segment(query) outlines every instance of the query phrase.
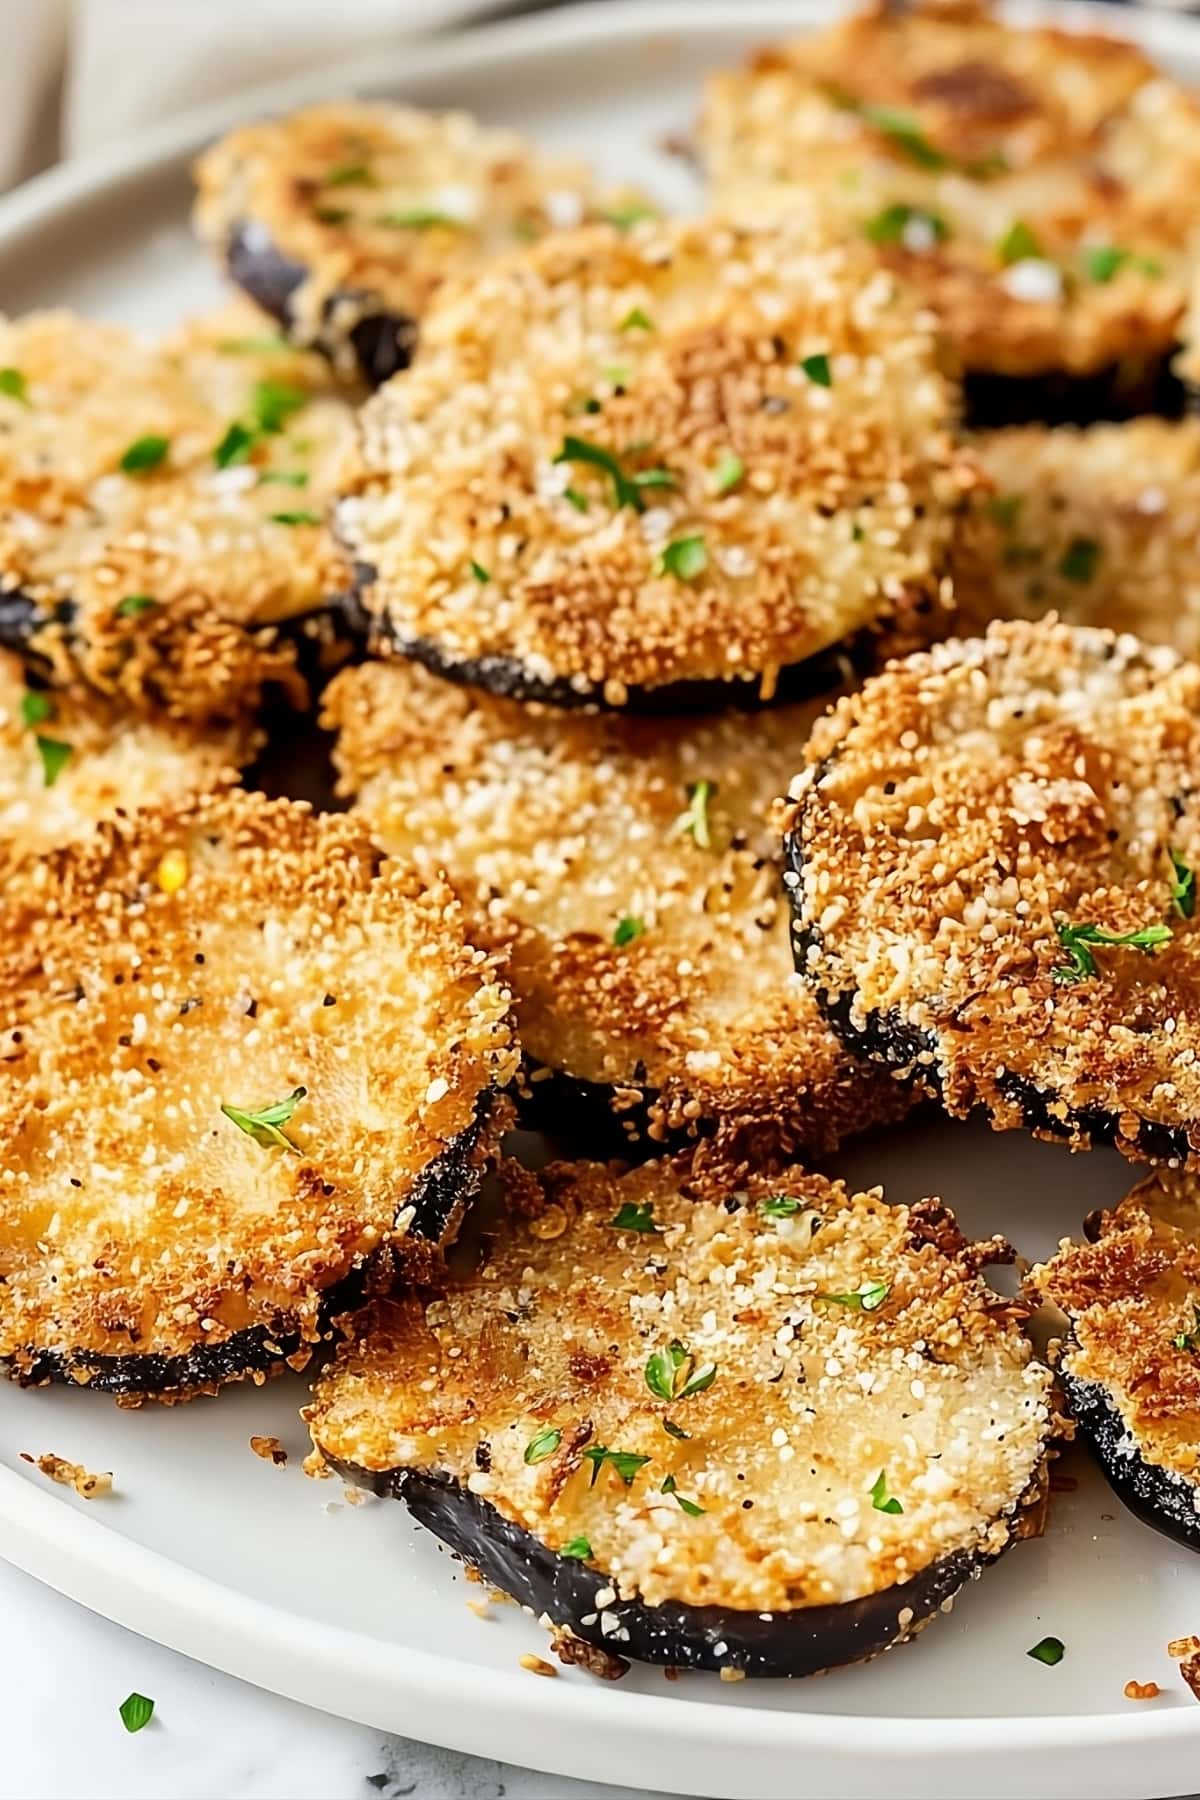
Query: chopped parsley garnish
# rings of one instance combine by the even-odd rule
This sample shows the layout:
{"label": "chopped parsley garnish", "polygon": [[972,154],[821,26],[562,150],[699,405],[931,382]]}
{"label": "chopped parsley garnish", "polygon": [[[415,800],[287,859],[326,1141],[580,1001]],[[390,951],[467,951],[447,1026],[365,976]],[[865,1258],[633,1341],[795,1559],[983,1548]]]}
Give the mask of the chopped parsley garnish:
{"label": "chopped parsley garnish", "polygon": [[434,209],[413,208],[386,212],[375,220],[381,226],[418,230],[439,229],[461,231],[467,229],[467,222],[459,217]]}
{"label": "chopped parsley garnish", "polygon": [[1127,250],[1108,245],[1086,247],[1084,251],[1084,265],[1089,278],[1098,283],[1108,283],[1125,263],[1131,259],[1131,253]]}
{"label": "chopped parsley garnish", "polygon": [[552,1456],[560,1446],[562,1441],[562,1432],[554,1427],[548,1427],[531,1438],[524,1448],[523,1459],[527,1465],[536,1465]]}
{"label": "chopped parsley garnish", "polygon": [[1098,966],[1092,952],[1092,946],[1135,948],[1147,953],[1172,938],[1172,929],[1165,925],[1153,925],[1123,934],[1113,934],[1098,926],[1090,924],[1074,925],[1066,921],[1056,921],[1055,928],[1062,946],[1070,960],[1068,964],[1055,967],[1051,972],[1054,980],[1066,986],[1098,974]]}
{"label": "chopped parsley garnish", "polygon": [[1173,1336],[1172,1343],[1175,1348],[1182,1351],[1195,1351],[1200,1350],[1200,1305],[1192,1302],[1193,1324],[1191,1331],[1183,1330]]}
{"label": "chopped parsley garnish", "polygon": [[926,209],[902,203],[892,203],[864,223],[863,230],[868,239],[879,246],[904,242],[906,228],[912,223],[928,229],[935,241],[944,241],[949,235],[949,228],[941,216]]}
{"label": "chopped parsley garnish", "polygon": [[345,162],[333,168],[324,176],[322,186],[327,187],[338,187],[356,185],[370,186],[375,185],[374,177],[369,167],[364,162]]}
{"label": "chopped parsley garnish", "polygon": [[39,734],[36,738],[36,745],[42,762],[44,787],[49,788],[53,786],[69,762],[73,753],[73,747],[68,743]]}
{"label": "chopped parsley garnish", "polygon": [[646,1385],[656,1397],[671,1402],[688,1398],[704,1391],[714,1383],[718,1367],[711,1363],[696,1368],[693,1356],[679,1340],[672,1340],[666,1349],[655,1351],[646,1362],[644,1373]]}
{"label": "chopped parsley garnish", "polygon": [[855,1291],[820,1293],[814,1296],[816,1302],[839,1305],[853,1311],[872,1312],[881,1307],[890,1292],[891,1282],[875,1280],[865,1280]]}
{"label": "chopped parsley garnish", "polygon": [[307,405],[310,397],[307,391],[292,384],[264,378],[255,384],[252,400],[252,411],[257,422],[263,432],[274,434],[280,432],[291,417]]}
{"label": "chopped parsley garnish", "polygon": [[246,462],[251,450],[260,439],[261,434],[258,430],[239,421],[233,421],[214,450],[213,457],[215,464],[220,470]]}
{"label": "chopped parsley garnish", "polygon": [[666,469],[651,469],[627,475],[614,453],[588,440],[569,435],[564,438],[563,447],[554,458],[555,463],[585,464],[599,469],[611,478],[613,486],[613,505],[618,508],[627,505],[637,512],[644,511],[643,489],[676,486],[676,476]]}
{"label": "chopped parsley garnish", "polygon": [[564,491],[563,498],[577,511],[583,513],[588,511],[588,499],[576,489],[568,486]]}
{"label": "chopped parsley garnish", "polygon": [[287,338],[280,333],[220,340],[215,347],[221,352],[228,354],[265,354],[291,351],[293,347]]}
{"label": "chopped parsley garnish", "polygon": [[706,850],[712,848],[708,809],[710,799],[717,790],[717,784],[706,779],[687,785],[689,805],[676,822],[676,833],[690,835],[697,846]]}
{"label": "chopped parsley garnish", "polygon": [[693,534],[673,540],[664,548],[659,560],[659,572],[671,575],[684,582],[690,582],[700,575],[707,566],[708,558],[704,537],[700,534]]}
{"label": "chopped parsley garnish", "polygon": [[631,372],[627,365],[613,365],[604,366],[601,371],[602,376],[615,388],[623,388],[629,381]]}
{"label": "chopped parsley garnish", "polygon": [[886,1470],[881,1470],[870,1490],[870,1496],[874,1510],[891,1515],[903,1514],[904,1508],[898,1498],[887,1496]]}
{"label": "chopped parsley garnish", "polygon": [[942,169],[948,166],[949,158],[930,142],[922,130],[918,121],[909,114],[891,107],[875,105],[854,105],[853,109],[863,121],[891,140],[894,146],[913,162],[926,169]]}
{"label": "chopped parsley garnish", "polygon": [[650,1203],[624,1202],[619,1208],[617,1213],[609,1222],[610,1226],[617,1229],[643,1233],[657,1234],[659,1230],[653,1219],[653,1209]]}
{"label": "chopped parsley garnish", "polygon": [[997,245],[997,254],[1001,262],[1006,266],[1025,260],[1042,258],[1043,252],[1040,242],[1028,224],[1016,219]]}
{"label": "chopped parsley garnish", "polygon": [[469,566],[471,574],[478,583],[485,584],[490,581],[490,572],[476,560],[471,559]]}
{"label": "chopped parsley garnish", "polygon": [[622,948],[644,934],[646,928],[642,919],[630,916],[624,916],[618,922],[614,930],[612,941],[615,947]]}
{"label": "chopped parsley garnish", "polygon": [[258,477],[258,485],[274,485],[299,488],[307,486],[309,479],[308,471],[300,470],[263,470]]}
{"label": "chopped parsley garnish", "polygon": [[28,399],[26,378],[20,370],[14,367],[0,368],[0,394],[16,400],[28,406],[30,403]]}
{"label": "chopped parsley garnish", "polygon": [[803,1202],[793,1197],[781,1194],[770,1196],[760,1203],[759,1210],[762,1216],[771,1219],[784,1219],[792,1217],[803,1208]]}
{"label": "chopped parsley garnish", "polygon": [[660,1422],[668,1435],[677,1440],[690,1441],[690,1434],[685,1431],[672,1420],[664,1417]]}
{"label": "chopped parsley garnish", "polygon": [[1076,535],[1071,541],[1058,562],[1058,574],[1064,578],[1080,584],[1086,584],[1093,579],[1100,556],[1100,545],[1094,540]]}
{"label": "chopped parsley garnish", "polygon": [[54,716],[55,706],[51,696],[41,690],[28,690],[22,695],[20,711],[23,724],[30,728],[47,721]]}
{"label": "chopped parsley garnish", "polygon": [[155,1701],[133,1691],[119,1706],[119,1715],[127,1732],[132,1734],[140,1731],[149,1723],[153,1716],[155,1708]]}
{"label": "chopped parsley garnish", "polygon": [[639,222],[659,217],[655,209],[642,202],[633,201],[625,206],[602,212],[600,218],[622,230],[628,229]]}
{"label": "chopped parsley garnish", "polygon": [[350,210],[344,207],[339,207],[320,205],[314,208],[314,217],[321,223],[334,226],[345,224],[353,216]]}
{"label": "chopped parsley garnish", "polygon": [[832,387],[832,377],[828,353],[816,353],[801,359],[799,365],[808,378],[816,385],[828,388]]}
{"label": "chopped parsley garnish", "polygon": [[1061,1662],[1065,1653],[1065,1646],[1061,1640],[1053,1636],[1046,1636],[1026,1652],[1027,1656],[1048,1666],[1056,1666]]}
{"label": "chopped parsley garnish", "polygon": [[271,521],[285,526],[308,526],[319,525],[321,521],[320,515],[309,510],[272,512],[269,516]]}
{"label": "chopped parsley garnish", "polygon": [[135,617],[157,606],[158,602],[154,597],[144,594],[132,594],[124,597],[119,603],[116,609],[116,616],[122,618]]}
{"label": "chopped parsley garnish", "polygon": [[306,1087],[298,1086],[286,1097],[259,1110],[247,1110],[223,1103],[220,1108],[222,1114],[263,1148],[282,1148],[298,1156],[301,1150],[281,1130],[291,1119],[299,1104],[306,1096]]}
{"label": "chopped parsley garnish", "polygon": [[1169,854],[1172,867],[1171,896],[1178,913],[1185,918],[1191,919],[1195,913],[1196,895],[1195,871],[1183,861],[1178,852],[1172,849]]}
{"label": "chopped parsley garnish", "polygon": [[574,1538],[561,1548],[558,1554],[565,1559],[578,1560],[590,1559],[593,1553],[589,1539],[585,1536],[581,1535]]}
{"label": "chopped parsley garnish", "polygon": [[713,472],[714,491],[718,495],[724,495],[733,490],[741,481],[745,472],[745,466],[742,458],[733,452],[725,452],[719,460]]}
{"label": "chopped parsley garnish", "polygon": [[638,1473],[651,1459],[646,1455],[614,1449],[599,1445],[593,1445],[583,1449],[582,1456],[593,1464],[590,1485],[594,1486],[601,1470],[606,1464],[610,1465],[626,1486],[630,1486]]}
{"label": "chopped parsley garnish", "polygon": [[634,330],[651,331],[655,329],[652,321],[641,307],[634,306],[626,315],[619,325],[618,329],[623,332]]}
{"label": "chopped parsley garnish", "polygon": [[125,473],[142,473],[149,472],[159,467],[167,455],[170,441],[167,437],[156,434],[148,434],[135,440],[129,445],[120,458],[119,467]]}
{"label": "chopped parsley garnish", "polygon": [[991,496],[986,503],[986,509],[989,516],[1004,530],[1011,530],[1015,525],[1023,504],[1024,496],[1019,494]]}
{"label": "chopped parsley garnish", "polygon": [[703,1516],[707,1510],[694,1501],[682,1495],[678,1491],[674,1475],[668,1474],[660,1485],[660,1492],[674,1497],[678,1505],[685,1514],[691,1517]]}

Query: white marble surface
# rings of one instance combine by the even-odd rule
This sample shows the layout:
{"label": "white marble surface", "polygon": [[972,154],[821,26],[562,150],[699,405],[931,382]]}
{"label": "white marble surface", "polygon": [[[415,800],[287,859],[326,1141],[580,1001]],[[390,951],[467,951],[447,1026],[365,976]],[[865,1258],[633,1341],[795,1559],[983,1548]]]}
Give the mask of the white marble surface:
{"label": "white marble surface", "polygon": [[[0,1760],[0,1800],[400,1800],[636,1800],[626,1790],[534,1773],[413,1743],[294,1704],[213,1671],[111,1624],[0,1562],[0,1721],[4,1748]],[[132,1690],[155,1700],[155,1718],[136,1736],[125,1732],[117,1708]]]}

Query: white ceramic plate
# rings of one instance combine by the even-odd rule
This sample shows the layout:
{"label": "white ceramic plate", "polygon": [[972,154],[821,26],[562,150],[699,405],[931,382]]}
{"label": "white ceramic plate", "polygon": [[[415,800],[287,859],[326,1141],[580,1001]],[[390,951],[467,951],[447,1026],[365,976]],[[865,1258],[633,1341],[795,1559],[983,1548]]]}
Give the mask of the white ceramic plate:
{"label": "white ceramic plate", "polygon": [[[980,1796],[1158,1796],[1191,1791],[1200,1750],[1200,1712],[1164,1652],[1168,1639],[1200,1629],[1200,1563],[1131,1519],[1080,1455],[1067,1460],[1079,1489],[1058,1497],[1047,1538],[1019,1546],[916,1643],[867,1667],[802,1684],[730,1684],[635,1671],[613,1688],[572,1670],[550,1684],[520,1670],[518,1655],[545,1647],[536,1625],[509,1607],[477,1620],[459,1568],[392,1503],[347,1506],[339,1483],[312,1484],[301,1475],[303,1384],[290,1380],[176,1408],[123,1411],[81,1392],[0,1390],[0,1549],[14,1562],[104,1614],[209,1663],[296,1698],[401,1733],[547,1770],[702,1796]],[[816,5],[676,6],[617,2],[512,23],[307,80],[160,131],[87,165],[57,171],[0,204],[0,304],[10,311],[55,303],[156,328],[213,299],[219,286],[187,235],[188,161],[204,142],[236,118],[332,94],[400,95],[431,104],[456,103],[588,156],[611,176],[647,182],[669,206],[697,202],[689,170],[661,144],[691,122],[701,71],[826,11]],[[939,1191],[977,1233],[1002,1229],[1033,1257],[1131,1185],[1132,1170],[1109,1153],[1073,1159],[1063,1151],[948,1123],[922,1125],[855,1148],[840,1166],[866,1186],[883,1179],[895,1199]],[[1200,25],[1128,11],[1102,13],[1107,23],[1137,32],[1173,68],[1200,76]],[[117,1496],[89,1507],[23,1464],[19,1452],[52,1452],[116,1473]],[[293,1453],[286,1471],[258,1460],[247,1447],[251,1433],[277,1434]],[[1051,1670],[1024,1653],[1047,1632],[1065,1640],[1065,1661]],[[1140,1706],[1121,1697],[1127,1678],[1159,1680],[1163,1698]]]}

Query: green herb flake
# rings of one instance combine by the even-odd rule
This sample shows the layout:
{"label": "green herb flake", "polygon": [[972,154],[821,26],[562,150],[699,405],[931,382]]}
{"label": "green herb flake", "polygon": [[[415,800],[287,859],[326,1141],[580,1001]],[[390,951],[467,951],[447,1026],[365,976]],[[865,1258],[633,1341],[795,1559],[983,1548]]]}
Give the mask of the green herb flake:
{"label": "green herb flake", "polygon": [[705,850],[712,849],[712,844],[708,808],[710,800],[717,791],[717,784],[707,779],[688,784],[686,791],[689,798],[689,805],[676,821],[675,829],[677,834],[690,835],[697,846]]}
{"label": "green herb flake", "polygon": [[613,932],[612,943],[619,948],[624,947],[645,933],[646,927],[641,919],[631,916],[623,916],[618,922]]}
{"label": "green herb flake", "polygon": [[154,597],[144,594],[134,594],[125,596],[116,607],[116,616],[120,618],[128,618],[135,617],[158,606],[158,602]]}
{"label": "green herb flake", "polygon": [[1061,945],[1070,960],[1068,964],[1055,967],[1051,972],[1054,980],[1063,985],[1073,985],[1083,979],[1095,976],[1099,969],[1091,947],[1129,947],[1148,953],[1173,937],[1172,928],[1166,925],[1153,925],[1123,934],[1114,934],[1092,924],[1074,925],[1066,921],[1057,921],[1055,927]]}
{"label": "green herb flake", "polygon": [[793,1197],[777,1193],[768,1197],[760,1203],[758,1210],[763,1217],[771,1219],[785,1219],[790,1218],[803,1209],[803,1202]]}
{"label": "green herb flake", "polygon": [[270,520],[281,525],[292,527],[299,526],[315,526],[321,523],[320,515],[309,510],[295,510],[274,512],[268,515]]}
{"label": "green herb flake", "polygon": [[523,1454],[523,1460],[527,1465],[534,1466],[546,1460],[558,1450],[562,1441],[562,1432],[554,1427],[549,1427],[534,1435],[526,1445]]}
{"label": "green herb flake", "polygon": [[876,1280],[865,1280],[857,1289],[849,1292],[820,1293],[814,1296],[816,1302],[841,1306],[849,1310],[869,1313],[879,1310],[891,1291],[891,1282]]}
{"label": "green herb flake", "polygon": [[442,211],[420,207],[390,211],[378,216],[375,222],[379,225],[394,228],[416,230],[443,229],[453,231],[463,231],[467,229],[467,221]]}
{"label": "green herb flake", "polygon": [[659,557],[659,573],[670,575],[683,582],[689,582],[697,578],[707,566],[708,558],[704,538],[701,534],[693,534],[670,541]]}
{"label": "green herb flake", "polygon": [[608,1223],[612,1228],[646,1234],[656,1234],[660,1231],[653,1219],[653,1206],[649,1203],[623,1202],[619,1208],[617,1213]]}
{"label": "green herb flake", "polygon": [[302,470],[263,470],[258,477],[258,486],[273,485],[299,489],[308,486],[309,474]]}
{"label": "green herb flake", "polygon": [[732,451],[727,451],[720,457],[713,472],[713,490],[718,496],[727,494],[737,487],[744,477],[745,467],[742,458]]}
{"label": "green herb flake", "polygon": [[52,788],[72,757],[73,747],[68,743],[46,736],[38,735],[35,741],[42,763],[44,788]]}
{"label": "green herb flake", "polygon": [[694,1517],[704,1516],[706,1509],[678,1492],[676,1481],[673,1474],[667,1474],[660,1486],[660,1492],[673,1497],[681,1509],[687,1516]]}
{"label": "green herb flake", "polygon": [[610,1466],[626,1486],[630,1486],[638,1473],[651,1459],[648,1455],[613,1449],[600,1445],[592,1445],[582,1451],[583,1458],[593,1464],[590,1485],[594,1487],[601,1470],[606,1464]]}
{"label": "green herb flake", "polygon": [[1177,1350],[1194,1352],[1200,1349],[1200,1304],[1192,1302],[1193,1323],[1191,1331],[1183,1330],[1173,1336],[1172,1343]]}
{"label": "green herb flake", "polygon": [[622,230],[626,230],[639,223],[647,220],[656,219],[658,215],[655,209],[642,202],[634,201],[624,206],[611,209],[603,212],[599,215],[601,219]]}
{"label": "green herb flake", "polygon": [[324,176],[322,185],[327,188],[331,188],[358,185],[365,186],[375,186],[375,179],[370,169],[364,162],[345,162],[333,168]]}
{"label": "green herb flake", "polygon": [[119,465],[122,472],[133,474],[147,473],[156,469],[162,464],[168,452],[170,440],[165,436],[154,434],[147,434],[133,441],[122,454]]}
{"label": "green herb flake", "polygon": [[876,105],[856,105],[853,109],[863,121],[889,139],[896,149],[917,165],[927,169],[943,169],[948,166],[949,158],[930,142],[913,116],[895,108]]}
{"label": "green herb flake", "polygon": [[660,1422],[665,1432],[674,1439],[682,1441],[690,1441],[690,1435],[672,1420],[664,1417]]}
{"label": "green herb flake", "polygon": [[592,1547],[589,1540],[586,1536],[581,1535],[574,1538],[560,1549],[558,1553],[562,1558],[570,1560],[589,1560],[593,1554]]}
{"label": "green herb flake", "polygon": [[247,1110],[223,1103],[220,1108],[222,1114],[263,1148],[281,1148],[295,1155],[301,1155],[300,1149],[281,1130],[291,1119],[299,1104],[306,1096],[306,1087],[298,1086],[286,1097],[259,1110]]}
{"label": "green herb flake", "polygon": [[[585,439],[568,434],[554,460],[555,464],[579,464],[597,468],[610,478],[613,489],[613,504],[618,509],[627,505],[637,512],[645,511],[641,488],[653,485],[672,485],[675,479],[666,471],[648,471],[639,476],[630,477],[625,473],[617,456],[612,451]],[[654,482],[647,477],[657,477]]]}
{"label": "green herb flake", "polygon": [[1171,896],[1177,911],[1183,917],[1189,919],[1194,916],[1196,900],[1196,886],[1195,871],[1184,861],[1176,850],[1170,849],[1169,854],[1172,867]]}
{"label": "green herb flake", "polygon": [[645,1366],[644,1375],[646,1386],[657,1398],[672,1402],[694,1396],[712,1386],[717,1374],[717,1365],[709,1363],[697,1369],[692,1355],[679,1340],[673,1340],[666,1348],[652,1353]]}
{"label": "green herb flake", "polygon": [[28,398],[26,378],[20,370],[14,367],[0,368],[0,393],[27,406],[31,403]]}
{"label": "green herb flake", "polygon": [[919,224],[927,228],[936,242],[944,241],[949,235],[949,227],[941,216],[928,210],[902,203],[892,203],[864,223],[863,230],[869,241],[881,246],[904,242],[906,229],[910,224]]}
{"label": "green herb flake", "polygon": [[589,504],[587,498],[578,490],[572,487],[567,487],[564,491],[563,497],[577,512],[587,513]]}
{"label": "green herb flake", "polygon": [[881,1470],[870,1490],[870,1496],[874,1510],[891,1515],[901,1515],[905,1509],[898,1499],[887,1495],[886,1470]]}
{"label": "green herb flake", "polygon": [[22,696],[20,708],[22,721],[27,728],[32,728],[49,720],[54,716],[55,706],[50,695],[40,690],[27,690]]}
{"label": "green herb flake", "polygon": [[489,571],[475,559],[471,559],[469,565],[471,575],[481,585],[487,584],[491,580]]}
{"label": "green herb flake", "polygon": [[266,378],[255,383],[252,398],[252,412],[262,431],[271,434],[280,433],[292,416],[308,404],[310,397],[308,391],[293,384]]}
{"label": "green herb flake", "polygon": [[996,254],[1003,265],[1008,266],[1024,260],[1042,258],[1043,252],[1040,242],[1028,224],[1020,220],[1015,220],[997,244]]}
{"label": "green herb flake", "polygon": [[991,496],[986,503],[986,512],[1003,530],[1008,531],[1014,528],[1023,505],[1024,496],[1019,494]]}
{"label": "green herb flake", "polygon": [[1082,255],[1087,276],[1096,283],[1105,284],[1111,281],[1116,274],[1131,258],[1131,251],[1108,245],[1086,246]]}
{"label": "green herb flake", "polygon": [[1027,1656],[1047,1666],[1056,1666],[1064,1659],[1065,1647],[1061,1640],[1053,1636],[1046,1636],[1026,1652]]}
{"label": "green herb flake", "polygon": [[799,365],[808,378],[816,385],[826,388],[832,387],[832,376],[828,353],[816,353],[801,359]]}
{"label": "green herb flake", "polygon": [[129,1694],[119,1707],[119,1715],[126,1731],[131,1734],[141,1731],[151,1720],[154,1714],[155,1702],[143,1695],[135,1692]]}
{"label": "green herb flake", "polygon": [[1165,264],[1157,257],[1146,255],[1139,255],[1134,257],[1132,266],[1140,273],[1151,278],[1161,277],[1166,273]]}
{"label": "green herb flake", "polygon": [[233,421],[214,450],[213,457],[216,468],[223,469],[244,463],[248,458],[251,450],[258,441],[260,433],[239,421]]}
{"label": "green herb flake", "polygon": [[653,331],[655,328],[651,320],[642,308],[635,306],[629,311],[621,322],[618,328],[621,332],[627,332],[635,330],[646,331]]}
{"label": "green herb flake", "polygon": [[348,208],[320,205],[315,207],[313,215],[317,221],[325,225],[338,226],[346,223],[354,216]]}
{"label": "green herb flake", "polygon": [[1076,535],[1071,541],[1058,562],[1057,571],[1060,576],[1075,583],[1086,584],[1093,579],[1101,553],[1100,545],[1094,540]]}

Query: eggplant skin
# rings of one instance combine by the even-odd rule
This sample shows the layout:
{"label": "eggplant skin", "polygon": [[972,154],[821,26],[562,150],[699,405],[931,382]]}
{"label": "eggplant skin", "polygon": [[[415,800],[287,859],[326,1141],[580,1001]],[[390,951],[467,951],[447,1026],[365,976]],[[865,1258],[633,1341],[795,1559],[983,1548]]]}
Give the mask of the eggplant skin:
{"label": "eggplant skin", "polygon": [[1074,375],[1054,370],[1035,376],[1017,377],[979,370],[966,372],[963,383],[965,422],[969,429],[986,430],[1031,424],[1085,426],[1105,421],[1122,421],[1146,414],[1176,420],[1195,407],[1195,400],[1185,383],[1172,371],[1171,362],[1176,352],[1173,348],[1168,355],[1132,372],[1115,363],[1089,374]]}
{"label": "eggplant skin", "polygon": [[1099,1383],[1076,1380],[1060,1363],[1059,1377],[1067,1408],[1117,1496],[1142,1522],[1191,1550],[1200,1551],[1200,1489],[1143,1458],[1134,1445],[1119,1412]]}
{"label": "eggplant skin", "polygon": [[[19,1370],[0,1361],[0,1373],[9,1372],[22,1387],[64,1384],[120,1398],[161,1398],[214,1389],[242,1377],[278,1374],[288,1360],[312,1349],[312,1344],[285,1324],[278,1332],[263,1326],[249,1327],[216,1344],[200,1344],[180,1357],[149,1354],[93,1355],[34,1350],[31,1362]],[[491,1090],[480,1096],[474,1119],[424,1170],[406,1203],[414,1208],[410,1234],[434,1247],[442,1243],[480,1187],[481,1173],[478,1151],[493,1114],[496,1096]],[[392,1286],[396,1274],[394,1251],[386,1246],[355,1267],[323,1296],[320,1329],[325,1332],[331,1321],[362,1306],[371,1295]]]}
{"label": "eggplant skin", "polygon": [[[996,1556],[957,1550],[906,1583],[851,1602],[804,1608],[765,1616],[759,1612],[665,1602],[651,1607],[640,1600],[616,1601],[600,1609],[596,1596],[613,1585],[609,1576],[577,1560],[563,1558],[447,1475],[408,1470],[374,1472],[330,1458],[330,1466],[345,1479],[384,1497],[401,1498],[412,1515],[490,1583],[539,1617],[610,1654],[654,1665],[696,1671],[734,1670],[756,1678],[796,1678],[869,1659],[910,1638]],[[600,1630],[600,1613],[616,1623],[608,1632]]]}
{"label": "eggplant skin", "polygon": [[[309,276],[305,266],[281,253],[261,228],[244,222],[232,228],[226,247],[226,266],[231,279],[267,313],[289,329],[293,322],[291,300]],[[349,291],[332,297],[325,305],[325,319],[330,320],[343,302],[354,310],[356,322],[345,332],[358,370],[369,386],[376,387],[410,364],[417,344],[418,324],[411,316],[372,307],[369,295]],[[333,333],[315,346],[337,361]]]}

